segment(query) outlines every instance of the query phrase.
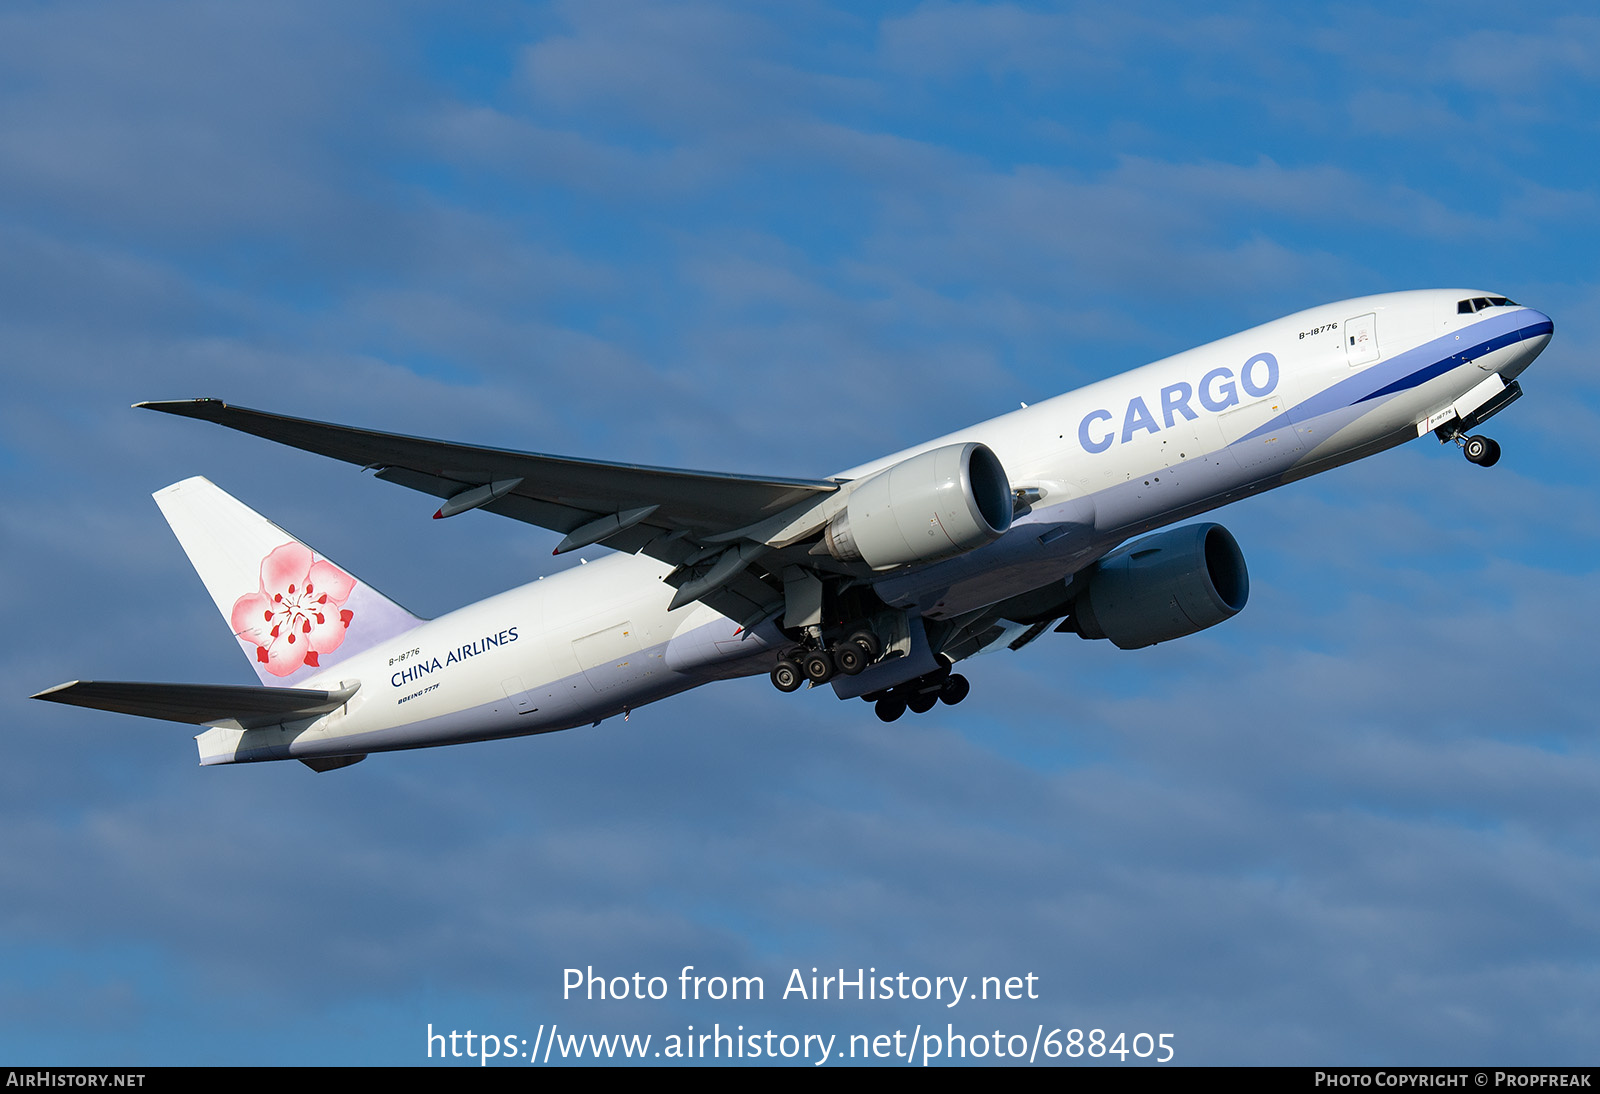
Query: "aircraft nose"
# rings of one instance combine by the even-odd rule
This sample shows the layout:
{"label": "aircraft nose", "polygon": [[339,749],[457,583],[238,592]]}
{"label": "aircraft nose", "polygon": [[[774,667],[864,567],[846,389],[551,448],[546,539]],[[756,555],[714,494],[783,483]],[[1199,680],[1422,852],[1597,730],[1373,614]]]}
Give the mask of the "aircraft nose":
{"label": "aircraft nose", "polygon": [[1553,334],[1553,322],[1549,316],[1538,310],[1530,308],[1523,329],[1525,337],[1523,345],[1526,351],[1525,361],[1531,362],[1548,344]]}
{"label": "aircraft nose", "polygon": [[1516,377],[1534,361],[1549,343],[1553,333],[1553,322],[1547,314],[1527,307],[1518,333],[1520,340],[1509,367],[1500,370],[1503,377],[1509,380]]}

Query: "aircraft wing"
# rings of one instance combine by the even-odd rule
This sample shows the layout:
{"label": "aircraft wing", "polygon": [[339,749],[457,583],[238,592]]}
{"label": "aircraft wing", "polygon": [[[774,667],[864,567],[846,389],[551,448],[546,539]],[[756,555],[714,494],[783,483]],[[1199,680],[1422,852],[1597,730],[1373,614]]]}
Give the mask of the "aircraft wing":
{"label": "aircraft wing", "polygon": [[601,543],[612,549],[648,554],[677,567],[667,580],[681,591],[679,603],[699,599],[749,627],[782,605],[781,578],[756,563],[758,545],[740,541],[741,531],[837,490],[840,484],[826,480],[766,478],[595,461],[446,442],[314,421],[235,406],[213,399],[138,403],[138,407],[207,421],[376,471],[377,477],[444,499],[435,517],[480,508],[565,534],[555,553]]}

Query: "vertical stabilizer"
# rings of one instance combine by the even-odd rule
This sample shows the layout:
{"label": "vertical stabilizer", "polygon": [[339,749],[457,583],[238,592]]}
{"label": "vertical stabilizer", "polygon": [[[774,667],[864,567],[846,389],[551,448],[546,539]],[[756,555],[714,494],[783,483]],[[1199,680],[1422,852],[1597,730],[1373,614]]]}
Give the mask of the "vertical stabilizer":
{"label": "vertical stabilizer", "polygon": [[323,557],[201,476],[170,485],[153,496],[216,605],[263,683],[272,686],[302,686],[305,679],[349,656],[419,625],[421,620]]}

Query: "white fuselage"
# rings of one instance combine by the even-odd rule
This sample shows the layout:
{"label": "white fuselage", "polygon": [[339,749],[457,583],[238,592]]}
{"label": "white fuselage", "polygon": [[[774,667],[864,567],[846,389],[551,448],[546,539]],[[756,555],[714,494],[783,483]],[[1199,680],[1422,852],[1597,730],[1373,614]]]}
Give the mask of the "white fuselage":
{"label": "white fuselage", "polygon": [[[996,453],[1014,488],[1038,492],[1000,540],[944,562],[886,572],[874,584],[883,601],[930,618],[952,617],[1061,580],[1135,535],[1416,438],[1420,424],[1477,388],[1494,372],[1509,382],[1545,347],[1552,329],[1548,317],[1527,307],[1503,306],[1461,315],[1457,302],[1483,293],[1435,289],[1361,298],[1310,309],[850,469],[839,480],[859,480],[920,452],[957,442],[980,441]],[[300,686],[332,689],[359,680],[358,693],[339,711],[277,729],[210,729],[198,738],[203,763],[340,755],[538,733],[591,723],[712,680],[767,671],[783,637],[770,625],[747,632],[702,604],[667,611],[674,590],[661,580],[672,567],[644,556],[610,555],[440,617],[339,663]]]}

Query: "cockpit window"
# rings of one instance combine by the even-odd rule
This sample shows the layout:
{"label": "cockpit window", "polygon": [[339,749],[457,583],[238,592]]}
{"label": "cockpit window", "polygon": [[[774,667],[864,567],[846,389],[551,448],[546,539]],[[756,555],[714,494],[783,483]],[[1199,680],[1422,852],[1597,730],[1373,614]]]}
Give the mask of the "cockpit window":
{"label": "cockpit window", "polygon": [[1458,314],[1470,314],[1488,307],[1497,306],[1517,306],[1515,302],[1503,297],[1482,297],[1458,301]]}

